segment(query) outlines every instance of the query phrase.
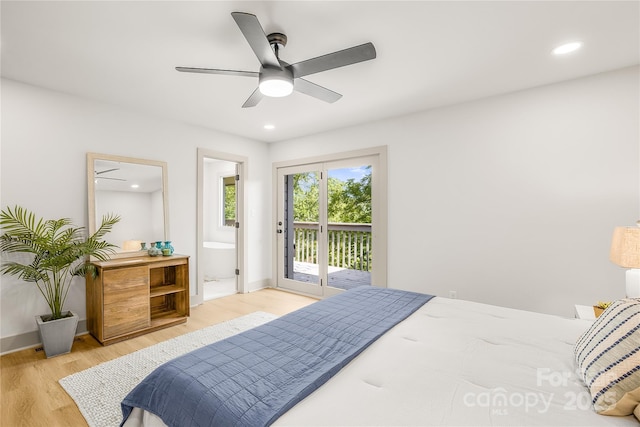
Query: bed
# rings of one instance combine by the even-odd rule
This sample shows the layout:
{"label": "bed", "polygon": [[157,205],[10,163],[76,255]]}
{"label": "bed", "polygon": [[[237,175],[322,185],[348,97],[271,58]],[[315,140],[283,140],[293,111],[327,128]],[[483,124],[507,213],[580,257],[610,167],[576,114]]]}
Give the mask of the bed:
{"label": "bed", "polygon": [[[263,421],[239,418],[237,422],[205,422],[190,415],[198,410],[187,410],[175,419],[160,418],[158,408],[150,408],[146,400],[162,393],[152,384],[136,387],[146,403],[138,404],[128,396],[123,402],[124,426],[231,425],[322,426],[431,426],[475,425],[490,426],[637,426],[640,418],[640,330],[640,300],[622,300],[615,303],[595,322],[541,314],[465,301],[434,297],[394,290],[362,287],[311,305],[274,321],[278,322],[302,311],[319,309],[324,317],[328,305],[355,298],[358,307],[370,299],[418,298],[405,314],[396,314],[399,310],[394,305],[387,313],[377,306],[363,317],[380,316],[371,322],[377,327],[369,342],[352,357],[328,374],[314,378],[305,395],[296,397],[284,405],[284,410]],[[183,396],[176,364],[171,374],[159,372],[157,378],[171,377],[166,388]],[[388,330],[381,332],[377,328],[380,318],[394,317]],[[164,400],[162,406],[185,406],[174,396]],[[211,406],[199,391],[197,399],[201,408]],[[602,362],[607,366],[606,375],[592,373]],[[197,373],[195,382],[207,384],[207,380]],[[605,413],[618,412],[618,416],[601,415],[595,411]],[[193,387],[193,379],[183,388]],[[347,310],[340,307],[336,312],[341,313]],[[622,360],[613,363],[611,357]]]}

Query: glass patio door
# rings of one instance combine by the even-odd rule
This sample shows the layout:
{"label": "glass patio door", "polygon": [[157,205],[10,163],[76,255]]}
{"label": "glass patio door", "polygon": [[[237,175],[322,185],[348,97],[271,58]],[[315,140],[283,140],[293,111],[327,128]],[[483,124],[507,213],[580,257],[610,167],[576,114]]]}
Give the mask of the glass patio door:
{"label": "glass patio door", "polygon": [[318,296],[326,296],[359,286],[372,284],[373,260],[372,217],[372,175],[375,163],[373,158],[366,157],[353,159],[277,168],[277,187],[277,286],[283,288]]}
{"label": "glass patio door", "polygon": [[326,228],[321,227],[324,219],[321,215],[323,211],[324,190],[321,184],[322,172],[317,165],[304,165],[278,169],[278,220],[277,229],[278,251],[278,282],[281,287],[318,296],[322,295],[321,287],[324,276],[322,255],[324,246],[323,237]]}

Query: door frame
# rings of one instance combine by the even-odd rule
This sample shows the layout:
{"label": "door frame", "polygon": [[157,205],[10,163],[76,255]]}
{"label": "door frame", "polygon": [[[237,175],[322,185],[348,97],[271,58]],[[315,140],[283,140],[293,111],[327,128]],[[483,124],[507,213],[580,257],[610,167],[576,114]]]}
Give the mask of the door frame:
{"label": "door frame", "polygon": [[239,178],[236,182],[236,198],[237,202],[236,213],[236,221],[240,224],[236,231],[236,261],[239,274],[236,275],[236,286],[239,293],[248,293],[246,266],[247,266],[247,234],[245,230],[247,225],[245,180],[248,173],[248,158],[244,156],[201,148],[197,148],[197,201],[196,272],[196,295],[192,296],[192,305],[203,304],[204,268],[200,260],[203,256],[203,237],[204,221],[203,217],[204,197],[203,179],[204,171],[204,159],[207,158],[227,161],[236,163]]}
{"label": "door frame", "polygon": [[[319,163],[327,163],[363,157],[377,156],[378,163],[376,173],[372,174],[372,203],[381,206],[372,210],[372,222],[375,228],[372,232],[373,246],[376,252],[376,259],[381,261],[376,262],[370,285],[380,287],[387,287],[388,266],[387,247],[388,217],[388,198],[387,191],[388,185],[387,162],[387,146],[378,146],[369,148],[345,152],[316,156],[307,158],[290,160],[279,162],[274,162],[272,168],[272,201],[272,248],[273,252],[272,263],[272,287],[279,288],[278,277],[278,265],[279,261],[277,232],[278,226],[278,194],[279,188],[278,169],[288,167]],[[327,285],[322,288],[330,290],[320,297],[331,296],[333,293]],[[317,297],[317,295],[312,295],[304,292],[300,293]]]}

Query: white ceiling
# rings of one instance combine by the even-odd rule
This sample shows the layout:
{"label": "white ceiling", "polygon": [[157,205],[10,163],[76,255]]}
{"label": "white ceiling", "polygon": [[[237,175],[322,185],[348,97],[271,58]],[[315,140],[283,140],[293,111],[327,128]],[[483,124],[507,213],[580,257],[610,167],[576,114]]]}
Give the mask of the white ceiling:
{"label": "white ceiling", "polygon": [[[638,1],[497,1],[493,2],[423,1],[318,1],[197,1],[59,2],[1,1],[1,73],[3,77],[263,141],[272,142],[528,88],[638,64],[640,60],[640,10]],[[184,66],[259,71],[259,62],[230,15],[234,11],[254,13],[266,32],[284,32],[289,40],[280,58],[293,63],[371,41],[377,49],[377,59],[305,77],[309,80],[343,94],[343,98],[331,105],[299,93],[283,98],[265,98],[256,108],[240,108],[258,84],[257,79],[233,76],[179,73],[173,67]],[[582,50],[563,57],[555,57],[549,53],[559,43],[577,40],[584,42]],[[269,132],[262,128],[268,122],[277,127]]]}

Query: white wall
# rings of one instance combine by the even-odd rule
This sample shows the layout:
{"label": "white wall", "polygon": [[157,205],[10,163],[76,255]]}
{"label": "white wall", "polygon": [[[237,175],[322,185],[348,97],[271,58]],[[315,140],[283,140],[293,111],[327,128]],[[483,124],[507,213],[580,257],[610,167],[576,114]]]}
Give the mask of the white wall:
{"label": "white wall", "polygon": [[[264,183],[270,180],[270,166],[264,161],[269,156],[267,144],[184,124],[153,118],[111,106],[2,79],[1,98],[2,118],[1,141],[1,206],[23,205],[45,218],[69,217],[78,225],[87,225],[86,152],[93,152],[164,161],[168,162],[170,213],[170,237],[177,253],[191,255],[191,288],[195,293],[196,231],[197,147],[249,157],[246,189],[251,211],[259,213],[270,212],[270,202],[262,196],[267,190]],[[34,285],[18,283],[13,277],[1,276],[0,338],[36,330],[33,315],[47,313],[47,307]],[[269,219],[266,215],[252,215],[247,226],[248,240],[248,283],[270,279],[271,252],[266,233]],[[86,318],[84,280],[74,282],[66,307],[78,313],[81,319]]]}
{"label": "white wall", "polygon": [[389,202],[389,287],[447,296],[449,290],[456,290],[459,298],[572,317],[574,305],[624,297],[624,270],[607,261],[611,235],[615,225],[633,225],[639,216],[640,197],[639,190],[639,69],[635,67],[572,81],[293,140],[271,145],[271,160],[275,162],[388,144]]}

